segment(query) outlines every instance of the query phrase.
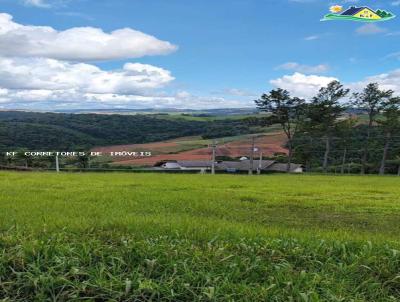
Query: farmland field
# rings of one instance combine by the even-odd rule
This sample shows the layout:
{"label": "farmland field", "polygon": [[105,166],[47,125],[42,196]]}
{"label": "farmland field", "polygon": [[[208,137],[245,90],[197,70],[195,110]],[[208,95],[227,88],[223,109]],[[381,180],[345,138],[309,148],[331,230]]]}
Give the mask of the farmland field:
{"label": "farmland field", "polygon": [[[212,152],[210,146],[214,140],[208,139],[203,139],[198,136],[193,137],[184,137],[165,141],[143,144],[123,145],[100,147],[93,148],[92,151],[107,153],[124,150],[127,151],[147,151],[152,152],[152,156],[143,158],[115,157],[112,159],[116,165],[148,166],[152,166],[158,162],[168,160],[201,160],[205,161],[210,160]],[[249,155],[251,148],[251,139],[254,135],[241,135],[237,136],[220,138],[217,140],[218,146],[216,156],[239,157]],[[287,153],[287,149],[285,148],[286,140],[285,134],[273,127],[267,132],[257,134],[255,141],[260,151],[266,156],[272,156],[277,153]]]}
{"label": "farmland field", "polygon": [[400,301],[400,178],[367,176],[273,175],[262,176],[127,174],[69,174],[0,172],[0,301]]}

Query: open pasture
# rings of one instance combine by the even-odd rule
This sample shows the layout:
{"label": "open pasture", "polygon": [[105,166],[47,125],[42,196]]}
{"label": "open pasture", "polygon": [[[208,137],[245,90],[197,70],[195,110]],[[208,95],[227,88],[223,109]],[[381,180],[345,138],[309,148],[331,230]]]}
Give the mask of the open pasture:
{"label": "open pasture", "polygon": [[400,193],[399,178],[370,176],[272,175],[261,176],[132,174],[127,173],[89,174],[18,173],[0,172],[0,301],[266,301],[398,301],[400,297]]}

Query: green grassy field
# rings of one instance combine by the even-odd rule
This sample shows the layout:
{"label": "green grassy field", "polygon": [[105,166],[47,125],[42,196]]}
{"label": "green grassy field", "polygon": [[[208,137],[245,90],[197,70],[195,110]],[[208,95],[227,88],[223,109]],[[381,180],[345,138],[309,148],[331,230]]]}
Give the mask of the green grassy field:
{"label": "green grassy field", "polygon": [[301,175],[240,176],[216,175],[104,174],[82,174],[18,173],[0,172],[0,301],[400,301],[400,179],[395,177],[377,177]]}

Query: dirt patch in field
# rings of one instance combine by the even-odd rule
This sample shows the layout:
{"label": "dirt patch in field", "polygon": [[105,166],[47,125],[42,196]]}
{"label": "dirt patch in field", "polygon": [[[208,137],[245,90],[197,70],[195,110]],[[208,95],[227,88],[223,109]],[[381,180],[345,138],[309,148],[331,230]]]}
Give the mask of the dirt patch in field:
{"label": "dirt patch in field", "polygon": [[[255,145],[264,156],[271,156],[277,153],[282,153],[286,154],[288,152],[284,146],[286,142],[285,134],[278,133],[267,135],[260,137],[256,138]],[[218,150],[221,154],[217,155],[223,155],[232,157],[249,156],[251,151],[252,144],[250,138],[249,139],[236,141],[222,145]]]}
{"label": "dirt patch in field", "polygon": [[[114,164],[121,165],[146,166],[152,166],[158,162],[168,160],[197,160],[202,161],[211,159],[211,148],[204,147],[186,151],[174,152],[182,147],[182,142],[198,139],[199,138],[179,138],[181,139],[155,143],[104,147],[96,148],[93,150],[106,153],[108,152],[127,151],[151,151],[154,156],[145,158],[114,158]],[[287,150],[284,146],[286,142],[285,134],[281,133],[273,133],[256,138],[255,145],[264,156],[271,156],[277,153],[282,153],[286,154]],[[220,142],[217,151],[217,156],[228,156],[233,158],[250,155],[251,145],[251,139],[247,138],[226,143]],[[207,145],[207,141],[204,141],[204,145]]]}

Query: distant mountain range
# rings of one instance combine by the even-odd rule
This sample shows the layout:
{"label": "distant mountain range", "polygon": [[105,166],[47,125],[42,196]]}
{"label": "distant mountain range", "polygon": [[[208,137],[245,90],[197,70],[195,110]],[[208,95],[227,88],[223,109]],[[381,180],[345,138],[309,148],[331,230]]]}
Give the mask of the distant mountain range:
{"label": "distant mountain range", "polygon": [[[241,115],[250,115],[259,113],[259,110],[256,108],[229,108],[207,109],[196,110],[192,109],[182,109],[170,108],[160,109],[148,108],[146,109],[81,109],[47,110],[28,110],[24,109],[18,110],[0,109],[0,112],[8,112],[12,111],[17,112],[26,112],[49,113],[59,113],[82,114],[116,114],[123,115],[146,114],[176,114],[205,115],[218,116]],[[361,114],[366,112],[364,110],[352,108],[348,108],[346,113],[357,114]]]}
{"label": "distant mountain range", "polygon": [[148,108],[146,109],[75,109],[55,110],[50,112],[63,113],[87,113],[110,114],[133,114],[138,113],[143,114],[150,113],[148,114],[167,113],[182,113],[199,114],[222,115],[238,115],[253,114],[259,111],[255,108],[230,108],[208,109],[195,110],[191,109],[182,109],[170,108],[160,109]]}

